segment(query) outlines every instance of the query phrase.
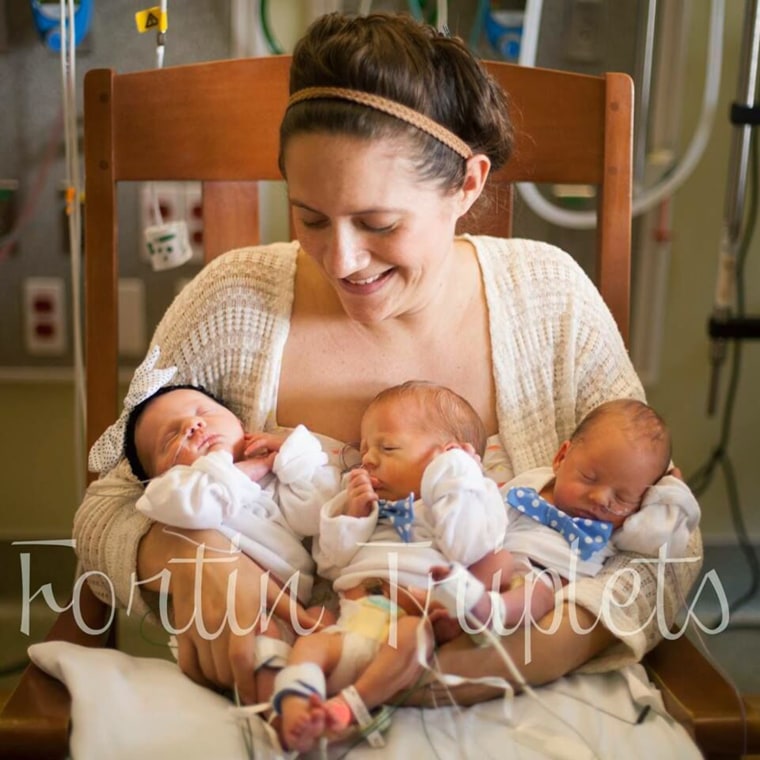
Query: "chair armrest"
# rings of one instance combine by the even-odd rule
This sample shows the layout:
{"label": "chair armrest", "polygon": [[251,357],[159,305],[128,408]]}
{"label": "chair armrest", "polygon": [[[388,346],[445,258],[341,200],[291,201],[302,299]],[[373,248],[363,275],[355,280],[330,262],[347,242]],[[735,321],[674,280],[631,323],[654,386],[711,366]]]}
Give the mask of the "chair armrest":
{"label": "chair armrest", "polygon": [[[68,758],[71,701],[67,690],[61,682],[49,676],[32,663],[24,671],[17,685],[0,712],[0,758],[19,760],[26,758]],[[104,629],[102,633],[91,635],[81,629],[76,620],[72,608],[59,615],[45,639],[49,641],[60,640],[91,647],[115,646],[115,623],[106,628],[112,610],[97,598],[86,583],[83,583],[78,601],[78,608],[82,617],[90,628],[97,630]]]}
{"label": "chair armrest", "polygon": [[[651,679],[661,691],[666,709],[689,733],[705,756],[735,757],[760,752],[760,713],[755,705],[746,701],[686,636],[673,640],[663,640],[642,660]],[[746,723],[746,748],[745,743],[745,719]]]}

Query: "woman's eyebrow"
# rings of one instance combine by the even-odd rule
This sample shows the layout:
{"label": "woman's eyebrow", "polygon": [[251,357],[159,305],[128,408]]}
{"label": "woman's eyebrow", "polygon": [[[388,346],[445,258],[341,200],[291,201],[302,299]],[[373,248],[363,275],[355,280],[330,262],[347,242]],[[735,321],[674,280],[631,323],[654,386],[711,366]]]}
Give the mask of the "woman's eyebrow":
{"label": "woman's eyebrow", "polygon": [[287,201],[292,205],[314,213],[323,213],[319,211],[300,201],[289,196]]}
{"label": "woman's eyebrow", "polygon": [[[364,209],[358,209],[350,211],[348,215],[352,215],[383,214],[404,213],[404,209],[392,207],[384,207],[376,208],[375,207]],[[303,202],[289,196],[288,201],[292,206],[317,214],[324,214],[324,212],[314,208]]]}

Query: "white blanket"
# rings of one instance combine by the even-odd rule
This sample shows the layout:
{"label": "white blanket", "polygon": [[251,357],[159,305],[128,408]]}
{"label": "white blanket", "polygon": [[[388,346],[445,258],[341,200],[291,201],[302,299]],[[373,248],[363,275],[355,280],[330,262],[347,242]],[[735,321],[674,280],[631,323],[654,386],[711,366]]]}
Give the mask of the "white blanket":
{"label": "white blanket", "polygon": [[[403,707],[395,712],[390,730],[385,734],[386,749],[372,749],[363,742],[350,749],[349,760],[386,760],[390,758],[424,760],[509,758],[532,760],[539,758],[631,758],[697,760],[702,756],[681,727],[674,723],[663,709],[659,693],[648,682],[642,667],[634,666],[608,674],[570,676],[537,690],[543,705],[523,694],[513,699],[511,725],[506,721],[503,701],[497,700],[465,709],[447,707],[430,710]],[[64,642],[46,642],[29,647],[31,661],[66,685],[72,696],[72,732],[70,750],[73,760],[132,760],[137,757],[218,760],[253,757],[247,749],[243,731],[228,700],[187,680],[174,663],[164,660],[133,657],[114,650],[90,649]],[[251,718],[256,760],[272,760],[279,756],[262,721]],[[344,757],[349,745],[331,747],[330,759]],[[649,708],[640,724],[636,722],[645,707]],[[577,728],[577,734],[553,713]]]}

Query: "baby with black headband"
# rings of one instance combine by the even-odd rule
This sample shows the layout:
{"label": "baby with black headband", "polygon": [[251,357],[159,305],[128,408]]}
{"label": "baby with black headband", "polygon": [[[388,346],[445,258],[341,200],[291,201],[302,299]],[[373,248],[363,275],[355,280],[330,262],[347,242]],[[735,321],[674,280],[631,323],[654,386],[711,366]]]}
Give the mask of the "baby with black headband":
{"label": "baby with black headband", "polygon": [[[200,386],[170,384],[172,370],[154,368],[160,354],[156,347],[137,371],[131,389],[133,405],[125,403],[125,413],[94,447],[91,460],[96,461],[113,433],[123,430],[124,453],[136,477],[146,486],[135,507],[151,519],[178,528],[195,530],[217,529],[268,572],[277,584],[287,588],[303,606],[311,599],[314,563],[302,540],[317,533],[321,505],[339,490],[340,471],[328,463],[319,440],[301,425],[288,433],[246,433],[240,419],[218,398]],[[284,625],[273,618],[264,622],[263,635],[256,638],[256,664],[258,685],[264,698],[271,691],[272,669],[283,666],[294,638],[292,627],[302,633],[295,604],[289,612],[291,626]],[[322,610],[305,619],[317,619]]]}

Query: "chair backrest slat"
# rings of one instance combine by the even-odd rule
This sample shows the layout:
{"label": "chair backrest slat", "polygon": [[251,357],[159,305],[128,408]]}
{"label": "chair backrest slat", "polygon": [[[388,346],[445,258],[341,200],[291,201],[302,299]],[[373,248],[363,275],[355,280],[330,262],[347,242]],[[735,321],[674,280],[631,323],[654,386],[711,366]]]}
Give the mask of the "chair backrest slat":
{"label": "chair backrest slat", "polygon": [[[85,76],[86,268],[85,298],[88,417],[87,436],[89,446],[117,414],[118,340],[117,307],[118,278],[118,229],[117,184],[126,181],[202,181],[205,261],[229,249],[259,242],[258,181],[281,179],[277,162],[280,121],[287,101],[289,56],[217,61],[120,75],[106,69],[91,70]],[[631,199],[632,113],[633,92],[631,79],[623,73],[596,77],[542,69],[532,69],[499,62],[485,62],[487,67],[510,95],[516,142],[513,157],[492,179],[491,204],[461,221],[463,231],[508,236],[512,231],[513,182],[591,184],[598,187],[596,281],[626,340],[628,335]]]}

